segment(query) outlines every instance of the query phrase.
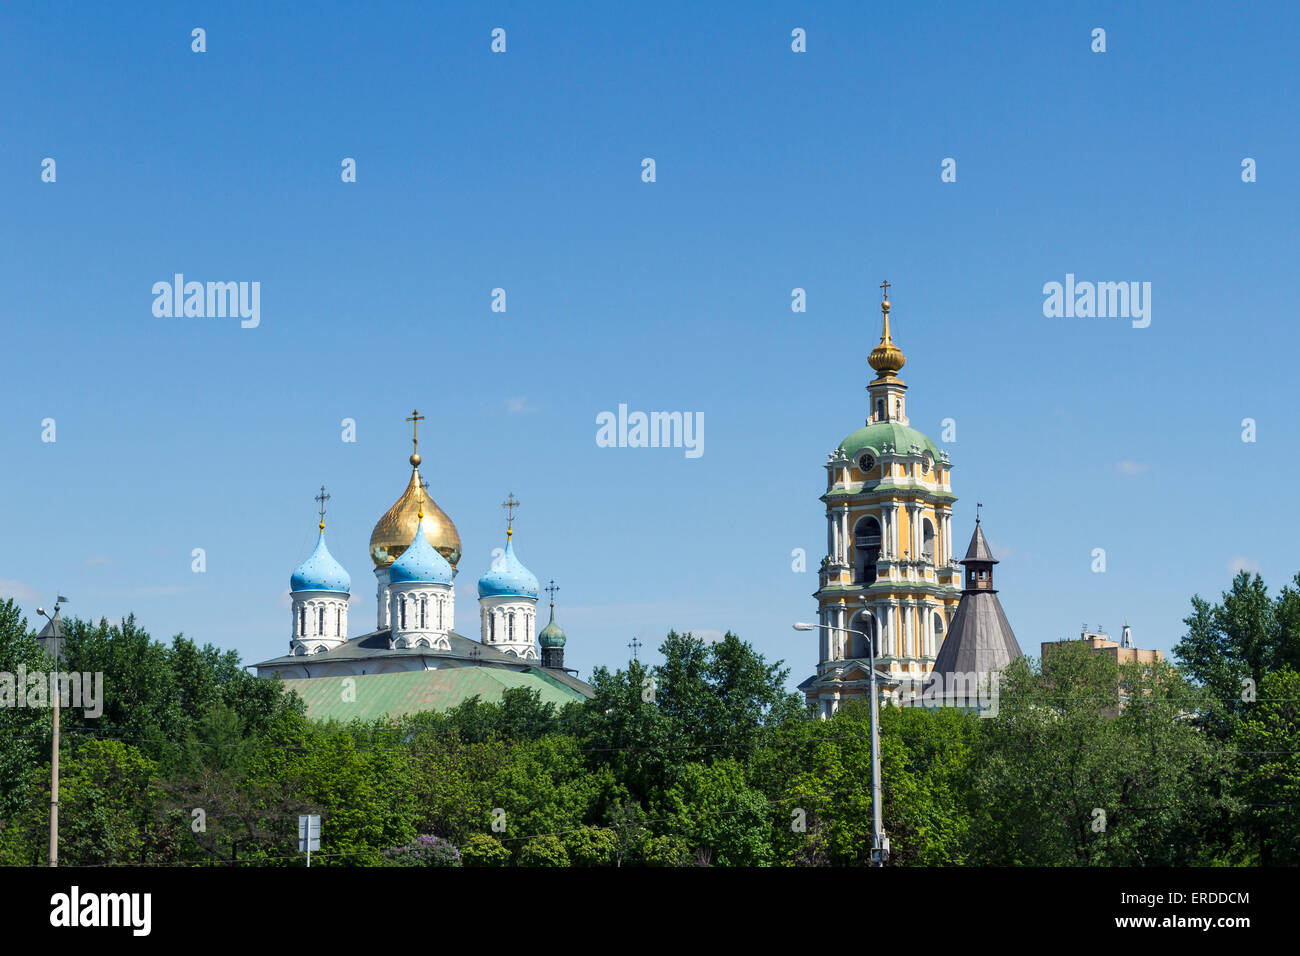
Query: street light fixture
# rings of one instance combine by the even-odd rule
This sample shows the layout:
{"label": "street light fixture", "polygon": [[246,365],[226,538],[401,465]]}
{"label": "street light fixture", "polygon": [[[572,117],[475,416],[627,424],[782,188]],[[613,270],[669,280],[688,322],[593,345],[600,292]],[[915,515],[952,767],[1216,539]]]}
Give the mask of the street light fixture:
{"label": "street light fixture", "polygon": [[[880,749],[879,745],[877,677],[874,660],[874,644],[871,636],[857,630],[846,628],[838,628],[847,633],[856,634],[864,638],[869,653],[869,688],[870,698],[872,786],[873,822],[873,842],[871,854],[872,866],[882,866],[888,858],[890,847],[888,837],[884,834],[882,824],[882,793],[880,775]],[[796,631],[811,631],[816,629],[837,630],[827,625],[799,622],[792,625]]]}
{"label": "street light fixture", "polygon": [[50,622],[54,644],[54,679],[52,683],[53,698],[51,772],[50,834],[49,843],[49,867],[58,867],[58,815],[59,769],[60,690],[57,679],[59,640],[58,625],[60,604],[69,602],[65,596],[57,595],[53,615],[47,614],[43,607],[38,607],[37,614],[46,617]]}

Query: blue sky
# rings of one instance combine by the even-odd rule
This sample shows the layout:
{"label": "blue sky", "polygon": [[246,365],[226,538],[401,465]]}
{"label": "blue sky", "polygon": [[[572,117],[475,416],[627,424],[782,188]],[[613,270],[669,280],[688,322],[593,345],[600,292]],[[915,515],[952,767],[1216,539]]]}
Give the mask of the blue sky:
{"label": "blue sky", "polygon": [[[815,668],[816,637],[789,628],[814,614],[815,568],[825,546],[823,461],[866,416],[867,354],[879,336],[878,282],[889,279],[912,424],[936,438],[952,416],[956,535],[965,543],[982,500],[1004,605],[1024,649],[1128,618],[1139,646],[1171,648],[1194,592],[1216,597],[1236,566],[1257,567],[1275,589],[1300,570],[1289,481],[1300,461],[1294,424],[1297,103],[1293,48],[1300,12],[1294,5],[1130,4],[749,4],[703,12],[699,5],[492,4],[461,11],[427,5],[40,5],[0,8],[2,329],[0,591],[33,610],[61,590],[76,615],[136,616],[159,639],[181,632],[261,661],[288,647],[287,577],[313,546],[316,488],[330,488],[329,547],[354,578],[353,634],[375,618],[368,534],[408,479],[410,409],[423,411],[424,476],[463,537],[457,630],[475,636],[474,583],[505,538],[501,499],[518,495],[517,554],[543,580],[556,578],[571,667],[621,664],[633,635],[654,647],[669,628],[736,632],[803,678]],[[705,454],[596,446],[596,415],[619,407],[703,413]],[[199,281],[260,281],[262,322],[153,316],[151,286],[179,272]],[[1082,280],[1151,282],[1152,320],[1044,318],[1042,286],[1070,273]],[[507,53],[489,52],[492,28],[507,30]],[[340,182],[342,158],[356,158],[357,183]],[[807,313],[791,313],[792,288],[807,290]],[[191,28],[206,29],[207,53],[191,52]],[[1094,547],[1107,549],[1107,573],[1090,571]],[[957,160],[957,182],[939,181],[943,158]],[[807,30],[807,53],[790,51],[793,28]],[[1244,157],[1257,160],[1258,182],[1240,181]],[[792,572],[792,549],[807,550],[809,572]],[[357,442],[341,442],[341,419],[356,419]],[[207,573],[191,573],[193,548],[206,549]],[[657,182],[641,182],[642,158],[656,159]],[[57,182],[41,182],[43,158],[56,159]],[[1093,28],[1106,29],[1106,53],[1091,52]],[[507,291],[506,313],[489,309],[495,287]],[[1257,420],[1257,442],[1240,440],[1245,417]],[[43,419],[55,419],[57,442],[41,441]]]}

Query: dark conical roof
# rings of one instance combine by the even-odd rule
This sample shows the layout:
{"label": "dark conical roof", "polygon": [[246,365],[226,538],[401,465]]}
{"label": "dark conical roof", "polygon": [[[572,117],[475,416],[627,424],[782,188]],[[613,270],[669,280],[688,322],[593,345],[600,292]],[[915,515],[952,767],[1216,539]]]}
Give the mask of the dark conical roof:
{"label": "dark conical roof", "polygon": [[978,521],[963,562],[976,561],[991,563],[998,563],[997,559],[993,557],[991,550]]}
{"label": "dark conical roof", "polygon": [[965,591],[954,615],[949,632],[943,641],[933,667],[932,674],[984,674],[1003,669],[1013,660],[1023,655],[995,591],[989,590]]}

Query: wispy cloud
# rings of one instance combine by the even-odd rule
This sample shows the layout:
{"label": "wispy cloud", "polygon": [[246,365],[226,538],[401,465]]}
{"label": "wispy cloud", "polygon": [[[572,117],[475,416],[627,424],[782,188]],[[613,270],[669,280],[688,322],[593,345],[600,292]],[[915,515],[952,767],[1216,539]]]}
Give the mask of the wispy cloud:
{"label": "wispy cloud", "polygon": [[1243,570],[1252,574],[1261,572],[1261,566],[1257,560],[1244,556],[1236,556],[1229,560],[1228,567],[1229,573],[1234,577]]}
{"label": "wispy cloud", "polygon": [[1122,460],[1116,464],[1116,470],[1122,475],[1126,477],[1137,477],[1151,469],[1150,465],[1130,460]]}
{"label": "wispy cloud", "polygon": [[534,406],[530,405],[525,397],[506,398],[505,404],[506,410],[511,413],[530,413],[539,410]]}
{"label": "wispy cloud", "polygon": [[34,589],[19,581],[7,579],[0,579],[0,598],[6,598],[10,597],[21,603],[28,603],[38,601],[40,597]]}

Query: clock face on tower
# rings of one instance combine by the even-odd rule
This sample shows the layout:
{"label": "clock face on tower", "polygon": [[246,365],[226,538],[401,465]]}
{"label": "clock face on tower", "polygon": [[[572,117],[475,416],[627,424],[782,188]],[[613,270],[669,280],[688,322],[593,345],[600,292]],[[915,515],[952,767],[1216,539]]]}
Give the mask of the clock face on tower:
{"label": "clock face on tower", "polygon": [[875,466],[876,462],[874,456],[870,454],[864,454],[860,460],[860,467],[863,472],[870,472]]}

